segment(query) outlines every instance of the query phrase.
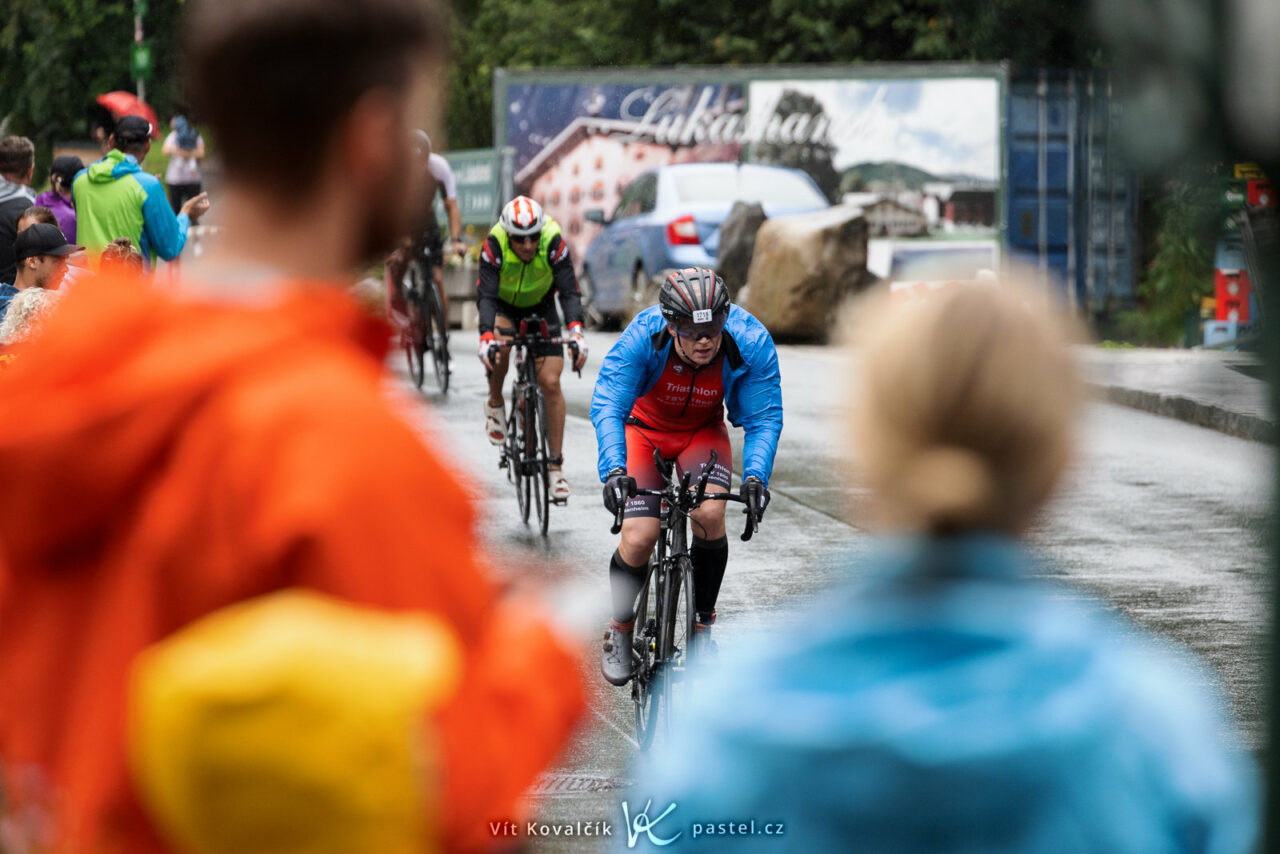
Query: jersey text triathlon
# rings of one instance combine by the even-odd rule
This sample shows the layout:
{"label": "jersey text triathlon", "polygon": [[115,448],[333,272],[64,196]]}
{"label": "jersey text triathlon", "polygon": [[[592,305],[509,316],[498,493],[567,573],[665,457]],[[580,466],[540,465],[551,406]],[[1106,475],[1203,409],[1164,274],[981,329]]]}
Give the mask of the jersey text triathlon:
{"label": "jersey text triathlon", "polygon": [[657,430],[673,432],[691,431],[723,419],[723,386],[724,354],[722,349],[710,364],[695,369],[680,359],[673,344],[661,374],[648,392],[635,403],[630,414],[644,426]]}

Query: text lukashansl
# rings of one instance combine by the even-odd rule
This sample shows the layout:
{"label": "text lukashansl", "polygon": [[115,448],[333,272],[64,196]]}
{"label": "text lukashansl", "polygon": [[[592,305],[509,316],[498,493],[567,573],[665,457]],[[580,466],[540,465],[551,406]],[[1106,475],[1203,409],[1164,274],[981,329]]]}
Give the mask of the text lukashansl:
{"label": "text lukashansl", "polygon": [[736,821],[693,823],[691,827],[691,835],[694,839],[704,836],[779,836],[785,835],[784,822],[758,822],[754,820],[748,821]]}

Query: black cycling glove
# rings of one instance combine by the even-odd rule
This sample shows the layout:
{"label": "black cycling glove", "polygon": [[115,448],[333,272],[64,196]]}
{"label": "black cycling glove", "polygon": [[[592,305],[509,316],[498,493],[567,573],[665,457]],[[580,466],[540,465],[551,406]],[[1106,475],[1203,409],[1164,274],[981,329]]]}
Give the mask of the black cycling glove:
{"label": "black cycling glove", "polygon": [[624,506],[626,500],[636,494],[637,484],[634,478],[628,476],[624,468],[618,467],[609,472],[603,490],[603,499],[606,509],[615,516],[619,509]]}
{"label": "black cycling glove", "polygon": [[747,507],[754,512],[757,521],[761,520],[764,512],[770,501],[770,491],[757,476],[751,475],[743,479],[740,489],[740,496],[746,503]]}

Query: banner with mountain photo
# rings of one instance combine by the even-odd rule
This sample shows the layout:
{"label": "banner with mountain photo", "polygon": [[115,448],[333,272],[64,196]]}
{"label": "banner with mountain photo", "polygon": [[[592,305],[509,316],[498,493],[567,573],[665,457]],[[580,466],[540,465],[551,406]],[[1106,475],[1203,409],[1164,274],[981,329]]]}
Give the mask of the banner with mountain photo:
{"label": "banner with mountain photo", "polygon": [[975,65],[943,66],[902,65],[834,68],[656,69],[502,72],[495,74],[495,143],[515,148],[515,189],[537,199],[561,224],[578,257],[601,226],[584,218],[585,211],[599,209],[609,219],[633,178],[665,164],[689,162],[755,162],[803,169],[832,203],[858,204],[867,216],[876,273],[889,275],[895,243],[927,239],[974,244],[982,258],[994,260],[1002,163],[1001,112],[1005,74],[1001,67]]}

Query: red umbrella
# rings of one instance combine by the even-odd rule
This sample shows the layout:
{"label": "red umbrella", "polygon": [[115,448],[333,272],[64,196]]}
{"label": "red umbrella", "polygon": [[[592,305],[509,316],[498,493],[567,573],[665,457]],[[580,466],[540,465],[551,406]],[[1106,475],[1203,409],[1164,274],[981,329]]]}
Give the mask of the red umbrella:
{"label": "red umbrella", "polygon": [[158,117],[154,109],[131,92],[120,90],[97,96],[96,101],[111,112],[113,118],[117,120],[128,115],[140,116],[148,121],[152,125],[152,138],[159,138],[160,134]]}

